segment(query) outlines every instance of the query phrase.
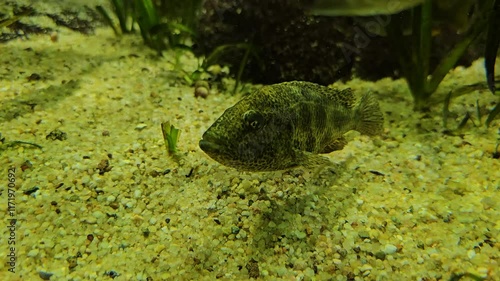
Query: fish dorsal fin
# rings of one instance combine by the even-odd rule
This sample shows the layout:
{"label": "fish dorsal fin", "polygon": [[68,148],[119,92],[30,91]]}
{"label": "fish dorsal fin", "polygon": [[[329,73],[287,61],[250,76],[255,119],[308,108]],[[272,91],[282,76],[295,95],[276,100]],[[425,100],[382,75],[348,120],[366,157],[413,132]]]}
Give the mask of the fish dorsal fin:
{"label": "fish dorsal fin", "polygon": [[356,99],[352,89],[348,88],[341,90],[334,89],[329,87],[327,92],[326,90],[326,94],[328,98],[328,99],[338,103],[340,105],[350,108],[354,107],[356,103]]}

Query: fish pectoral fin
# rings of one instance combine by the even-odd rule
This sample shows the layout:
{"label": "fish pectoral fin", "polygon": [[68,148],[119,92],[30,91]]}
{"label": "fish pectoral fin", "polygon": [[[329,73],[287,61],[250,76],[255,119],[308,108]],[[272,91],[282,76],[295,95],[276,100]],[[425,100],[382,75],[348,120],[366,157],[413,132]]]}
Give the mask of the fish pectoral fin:
{"label": "fish pectoral fin", "polygon": [[301,151],[297,151],[296,153],[298,162],[297,164],[301,166],[311,168],[311,167],[326,166],[330,166],[334,164],[327,158],[326,157],[315,154],[309,152]]}
{"label": "fish pectoral fin", "polygon": [[324,148],[323,149],[320,153],[329,153],[334,151],[341,150],[344,148],[347,143],[347,141],[344,137],[340,137],[340,138],[334,140]]}

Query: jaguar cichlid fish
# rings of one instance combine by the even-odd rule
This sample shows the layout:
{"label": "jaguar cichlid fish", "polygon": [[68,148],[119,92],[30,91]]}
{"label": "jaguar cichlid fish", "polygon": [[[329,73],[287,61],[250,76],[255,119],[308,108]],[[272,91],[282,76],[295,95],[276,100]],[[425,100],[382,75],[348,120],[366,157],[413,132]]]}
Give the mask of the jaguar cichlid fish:
{"label": "jaguar cichlid fish", "polygon": [[367,135],[377,135],[383,130],[383,116],[375,97],[369,93],[357,98],[351,89],[345,89],[341,90],[318,85],[310,82],[295,81],[265,86],[245,97],[233,106],[227,109],[204,134],[199,143],[201,149],[212,158],[222,164],[239,170],[252,171],[270,171],[286,169],[298,166],[310,167],[330,163],[328,159],[317,154],[327,153],[342,149],[347,142],[342,136],[351,129]]}

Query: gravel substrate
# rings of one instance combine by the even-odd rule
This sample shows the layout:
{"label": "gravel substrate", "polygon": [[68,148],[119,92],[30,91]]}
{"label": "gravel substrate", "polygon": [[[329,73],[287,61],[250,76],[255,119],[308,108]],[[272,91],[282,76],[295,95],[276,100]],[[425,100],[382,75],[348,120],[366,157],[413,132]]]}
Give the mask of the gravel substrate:
{"label": "gravel substrate", "polygon": [[[474,91],[451,101],[447,132],[442,126],[442,104],[436,104],[429,113],[415,113],[404,81],[383,80],[376,83],[352,81],[347,85],[361,92],[372,90],[378,96],[386,119],[384,135],[373,138],[348,133],[349,144],[342,150],[327,155],[339,166],[319,173],[302,169],[269,173],[243,173],[223,166],[207,157],[197,146],[201,135],[222,112],[242,97],[213,92],[205,99],[195,97],[193,88],[184,85],[178,77],[179,68],[193,71],[199,61],[184,53],[176,65],[175,54],[167,52],[162,59],[143,46],[139,36],[116,38],[109,29],[98,29],[93,37],[60,31],[57,42],[52,42],[48,34],[1,45],[0,90],[0,131],[5,139],[0,153],[1,213],[7,214],[8,167],[15,167],[16,273],[10,273],[7,262],[0,262],[0,280],[92,280],[247,280],[253,278],[257,280],[449,280],[454,275],[472,273],[488,281],[500,277],[500,160],[495,148],[500,139],[498,119],[485,128],[486,112],[494,106],[496,98],[488,91]],[[435,96],[440,97],[458,86],[484,81],[483,61],[478,61],[469,69],[454,69]],[[164,145],[160,124],[167,121],[182,130],[179,142],[180,160],[169,157]],[[4,261],[9,253],[7,219],[3,219],[0,255]],[[475,122],[468,122],[461,131],[453,131],[468,111]],[[6,147],[11,140],[35,143],[43,148],[19,143]],[[476,99],[481,109],[482,119],[476,117]]]}

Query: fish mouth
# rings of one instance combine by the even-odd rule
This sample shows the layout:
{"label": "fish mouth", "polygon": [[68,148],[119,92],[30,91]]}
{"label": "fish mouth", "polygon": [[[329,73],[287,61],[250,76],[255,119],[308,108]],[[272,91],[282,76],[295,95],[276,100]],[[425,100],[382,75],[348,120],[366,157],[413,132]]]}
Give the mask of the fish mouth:
{"label": "fish mouth", "polygon": [[213,153],[221,150],[221,146],[213,142],[203,139],[199,141],[199,145],[202,150],[208,153]]}
{"label": "fish mouth", "polygon": [[217,138],[212,137],[208,134],[205,134],[199,142],[199,146],[202,150],[208,154],[211,154],[220,152],[223,150],[223,146],[217,143]]}

